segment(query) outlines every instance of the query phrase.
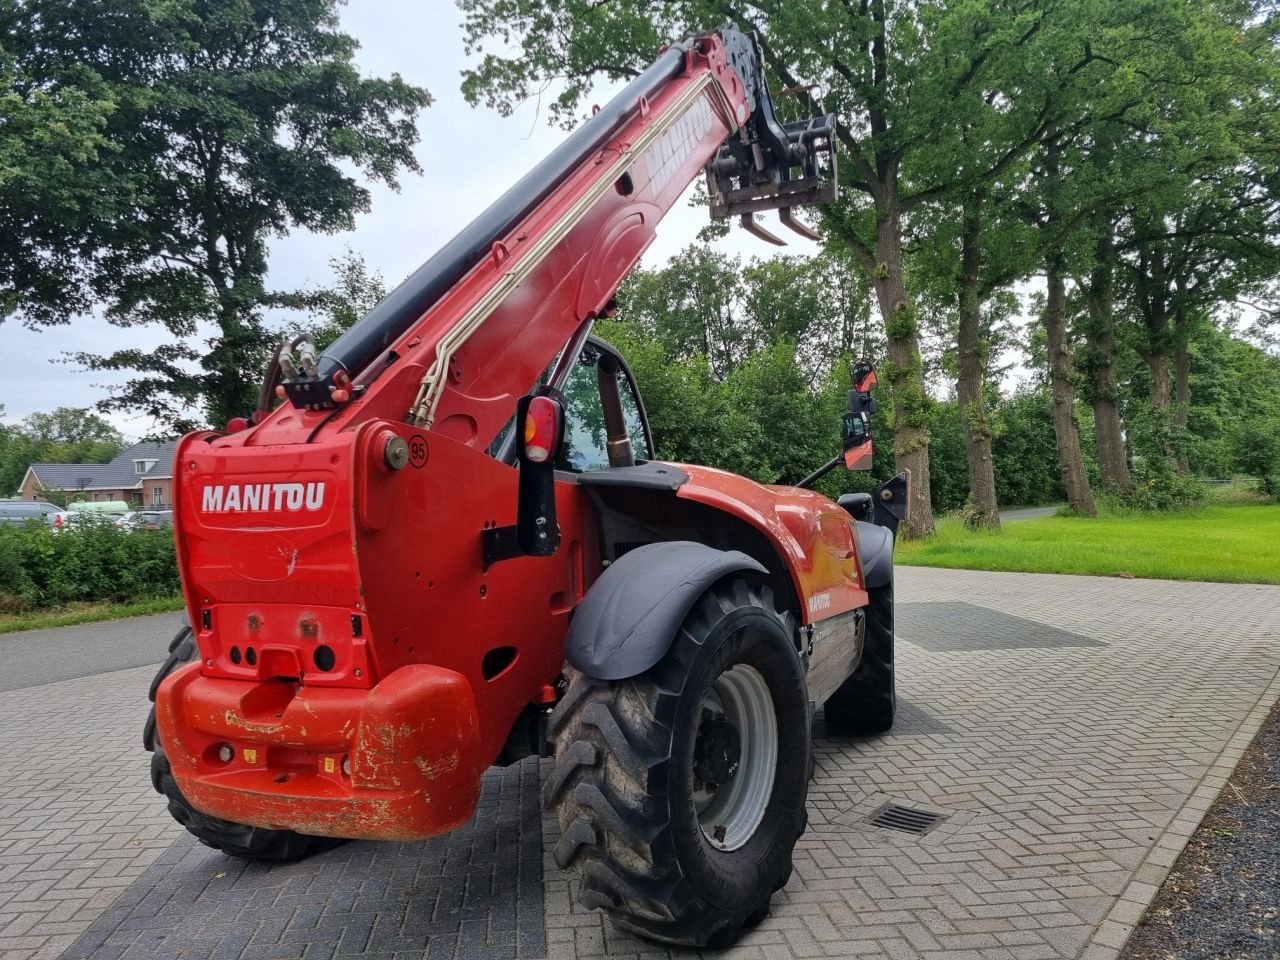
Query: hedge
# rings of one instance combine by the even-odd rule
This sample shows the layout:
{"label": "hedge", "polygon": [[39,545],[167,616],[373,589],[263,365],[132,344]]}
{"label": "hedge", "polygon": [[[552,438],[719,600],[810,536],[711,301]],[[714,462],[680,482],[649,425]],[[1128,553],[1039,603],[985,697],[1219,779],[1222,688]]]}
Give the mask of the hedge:
{"label": "hedge", "polygon": [[106,602],[126,603],[177,595],[180,590],[172,530],[126,530],[106,520],[57,530],[35,520],[24,525],[0,524],[0,613],[21,613],[81,602]]}

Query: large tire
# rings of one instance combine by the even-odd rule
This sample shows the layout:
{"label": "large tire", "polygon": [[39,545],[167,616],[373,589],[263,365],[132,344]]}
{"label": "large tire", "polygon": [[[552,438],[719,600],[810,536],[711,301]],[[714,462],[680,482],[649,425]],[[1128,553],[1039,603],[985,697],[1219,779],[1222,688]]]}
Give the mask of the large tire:
{"label": "large tire", "polygon": [[282,861],[295,859],[331,848],[343,842],[339,839],[308,836],[288,830],[273,830],[237,823],[206,815],[194,809],[180,791],[157,733],[155,699],[160,684],[170,673],[195,658],[198,651],[191,628],[185,625],[170,644],[168,657],[153,680],[149,695],[152,705],[143,732],[144,747],[152,753],[151,778],[154,789],[166,798],[170,814],[203,844],[235,857],[250,860]]}
{"label": "large tire", "polygon": [[860,734],[872,734],[886,732],[893,724],[896,708],[894,657],[894,625],[893,588],[891,583],[869,591],[869,603],[866,609],[866,631],[862,658],[857,668],[825,703],[825,716],[829,725],[837,731]]}
{"label": "large tire", "polygon": [[768,914],[770,897],[790,878],[794,845],[804,830],[810,761],[810,717],[804,679],[788,621],[774,609],[769,591],[732,579],[710,589],[685,619],[664,659],[641,675],[621,681],[601,681],[571,670],[569,690],[550,718],[556,765],[544,791],[544,803],[558,812],[562,835],[554,854],[561,868],[575,868],[580,878],[579,900],[586,906],[603,908],[618,927],[669,945],[725,947]]}

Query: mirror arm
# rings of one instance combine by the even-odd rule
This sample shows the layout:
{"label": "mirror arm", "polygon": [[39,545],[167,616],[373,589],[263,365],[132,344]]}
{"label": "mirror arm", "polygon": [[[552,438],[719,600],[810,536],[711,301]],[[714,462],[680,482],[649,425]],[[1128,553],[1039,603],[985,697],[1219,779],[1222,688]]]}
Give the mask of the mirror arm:
{"label": "mirror arm", "polygon": [[840,466],[844,465],[844,455],[840,454],[794,485],[800,488],[809,488],[820,479],[828,473]]}

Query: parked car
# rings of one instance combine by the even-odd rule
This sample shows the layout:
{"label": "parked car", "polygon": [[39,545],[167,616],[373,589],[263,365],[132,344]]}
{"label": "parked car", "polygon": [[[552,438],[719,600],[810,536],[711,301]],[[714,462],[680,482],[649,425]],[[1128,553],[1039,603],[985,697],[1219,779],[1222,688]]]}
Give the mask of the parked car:
{"label": "parked car", "polygon": [[0,523],[15,524],[20,524],[33,520],[40,520],[52,525],[54,516],[62,512],[58,506],[44,501],[32,500],[18,500],[0,500]]}
{"label": "parked car", "polygon": [[112,524],[119,525],[122,516],[98,512],[74,511],[61,511],[53,515],[48,519],[56,532],[74,527],[78,528],[97,524]]}
{"label": "parked car", "polygon": [[150,510],[130,512],[113,518],[118,525],[128,530],[147,529],[154,530],[172,526],[173,518],[172,511],[159,511]]}
{"label": "parked car", "polygon": [[80,513],[90,515],[117,517],[125,515],[131,512],[131,505],[126,501],[86,501],[80,500],[71,502],[67,506],[67,512]]}
{"label": "parked car", "polygon": [[160,529],[173,526],[173,510],[149,510],[147,511],[141,511],[139,515],[144,519],[144,527],[147,529]]}

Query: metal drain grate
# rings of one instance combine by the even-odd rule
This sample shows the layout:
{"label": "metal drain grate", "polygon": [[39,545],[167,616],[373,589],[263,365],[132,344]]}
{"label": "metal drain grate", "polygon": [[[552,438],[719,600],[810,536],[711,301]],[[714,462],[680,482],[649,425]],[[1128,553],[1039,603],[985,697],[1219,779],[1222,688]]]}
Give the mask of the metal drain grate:
{"label": "metal drain grate", "polygon": [[920,835],[927,833],[944,820],[946,815],[917,810],[888,802],[869,816],[867,822],[877,827]]}

